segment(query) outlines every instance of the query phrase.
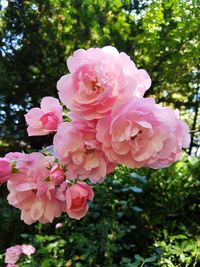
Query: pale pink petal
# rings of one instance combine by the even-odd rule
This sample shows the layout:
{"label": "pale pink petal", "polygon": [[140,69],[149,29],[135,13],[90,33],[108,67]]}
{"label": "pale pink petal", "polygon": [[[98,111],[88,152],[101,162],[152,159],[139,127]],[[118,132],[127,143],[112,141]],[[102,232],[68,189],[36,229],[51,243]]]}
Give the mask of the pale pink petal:
{"label": "pale pink petal", "polygon": [[88,171],[89,171],[94,168],[98,167],[100,163],[99,158],[95,155],[94,155],[89,159],[88,159],[84,165],[84,168]]}
{"label": "pale pink petal", "polygon": [[62,76],[58,82],[57,83],[57,87],[60,100],[69,108],[71,109],[72,108],[73,98],[73,87],[74,87],[72,78],[71,74],[67,74],[67,75]]}
{"label": "pale pink petal", "polygon": [[86,52],[84,49],[79,49],[74,52],[73,56],[70,56],[67,61],[67,65],[69,70],[71,73],[75,72],[79,65],[81,65],[84,60],[85,60]]}
{"label": "pale pink petal", "polygon": [[36,129],[38,128],[33,128],[30,126],[28,126],[27,131],[29,136],[41,136],[49,134],[49,131],[45,130],[41,128]]}
{"label": "pale pink petal", "polygon": [[43,215],[44,211],[44,204],[40,201],[38,201],[34,203],[31,208],[30,212],[31,218],[35,221],[37,220]]}
{"label": "pale pink petal", "polygon": [[30,109],[28,113],[25,115],[25,119],[28,125],[30,125],[32,127],[38,129],[36,128],[41,128],[42,126],[42,124],[39,119],[40,119],[43,114],[44,116],[44,112],[39,108],[33,108],[31,109]]}
{"label": "pale pink petal", "polygon": [[59,100],[53,97],[47,96],[48,97],[44,97],[41,101],[41,110],[45,113],[49,113],[47,112],[53,111],[62,112],[62,106],[60,104]]}

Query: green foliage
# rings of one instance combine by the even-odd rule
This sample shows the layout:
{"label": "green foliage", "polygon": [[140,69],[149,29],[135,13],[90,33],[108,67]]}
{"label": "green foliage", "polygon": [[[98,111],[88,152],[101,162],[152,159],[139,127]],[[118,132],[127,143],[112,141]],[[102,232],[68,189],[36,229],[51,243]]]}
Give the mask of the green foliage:
{"label": "green foliage", "polygon": [[156,264],[157,256],[155,255],[148,258],[144,258],[142,257],[138,254],[137,253],[134,257],[134,262],[130,262],[132,261],[128,258],[122,258],[121,265],[125,267],[140,267],[147,266],[145,267],[152,266],[158,266],[157,262]]}
{"label": "green foliage", "polygon": [[160,262],[163,266],[167,266],[171,267],[178,266],[197,266],[200,261],[200,242],[198,238],[198,237],[193,238],[191,233],[188,230],[185,225],[180,225],[179,228],[180,233],[176,235],[172,235],[167,232],[166,229],[163,229],[163,234],[165,237],[163,241],[160,235],[160,240],[155,243],[155,246],[157,246],[162,249],[163,253],[161,257]]}

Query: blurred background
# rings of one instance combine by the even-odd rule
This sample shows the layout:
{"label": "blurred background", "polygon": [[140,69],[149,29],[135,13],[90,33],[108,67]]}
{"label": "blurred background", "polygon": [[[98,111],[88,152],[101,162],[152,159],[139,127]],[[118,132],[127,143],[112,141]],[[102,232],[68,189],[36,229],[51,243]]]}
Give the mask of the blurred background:
{"label": "blurred background", "polygon": [[145,95],[155,98],[157,103],[180,109],[181,118],[190,125],[192,143],[180,162],[173,164],[170,168],[154,171],[147,169],[131,170],[119,165],[114,174],[108,178],[103,185],[95,186],[96,195],[88,216],[79,222],[68,219],[65,215],[50,225],[36,224],[28,227],[21,221],[19,211],[7,205],[5,185],[0,187],[0,211],[2,223],[0,230],[0,263],[3,267],[3,254],[8,246],[24,243],[32,243],[38,250],[33,257],[22,259],[18,266],[43,266],[108,267],[122,266],[126,267],[143,266],[200,266],[200,192],[200,117],[199,113],[200,89],[200,0],[194,0],[74,0],[0,0],[0,157],[10,151],[30,151],[51,143],[53,137],[27,137],[24,115],[32,106],[38,106],[43,96],[57,96],[56,81],[67,72],[66,60],[77,48],[101,47],[107,45],[115,46],[119,51],[127,52],[139,68],[145,68],[152,78],[152,86]]}

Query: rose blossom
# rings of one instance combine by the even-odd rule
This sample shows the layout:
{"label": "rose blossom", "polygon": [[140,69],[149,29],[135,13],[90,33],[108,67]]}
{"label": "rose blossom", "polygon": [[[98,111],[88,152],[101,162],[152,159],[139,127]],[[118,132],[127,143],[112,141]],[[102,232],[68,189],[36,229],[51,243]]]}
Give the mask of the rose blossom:
{"label": "rose blossom", "polygon": [[[53,166],[55,158],[50,156],[45,156],[40,153],[32,153],[28,155],[21,152],[22,155],[16,161],[16,165],[19,172],[12,174],[7,184],[9,192],[8,199],[8,203],[21,210],[21,219],[27,224],[31,224],[39,219],[39,222],[44,223],[52,222],[54,217],[59,217],[61,213],[65,208],[65,197],[66,183],[63,183],[58,186],[53,183],[50,179],[50,166]],[[13,155],[7,155],[11,157]]]}
{"label": "rose blossom", "polygon": [[102,144],[102,148],[106,155],[110,161],[116,161],[125,165],[131,168],[147,166],[153,168],[167,167],[173,162],[180,158],[182,147],[188,147],[190,140],[189,129],[186,123],[180,120],[175,112],[169,108],[165,108],[155,104],[154,100],[150,98],[135,98],[131,101],[128,100],[114,109],[112,115],[108,117],[99,120],[97,124],[97,138]]}
{"label": "rose blossom", "polygon": [[87,50],[81,49],[74,52],[73,56],[70,56],[67,63],[70,73],[61,77],[57,84],[57,88],[59,92],[59,96],[62,102],[73,112],[81,114],[82,117],[87,120],[98,119],[109,115],[115,103],[126,95],[130,97],[133,96],[137,96],[142,97],[144,93],[151,86],[151,79],[145,70],[137,69],[133,61],[124,53],[119,53],[116,48],[109,46],[101,48],[91,48]]}
{"label": "rose blossom", "polygon": [[46,135],[52,132],[56,131],[57,128],[59,124],[63,121],[62,116],[62,107],[59,102],[58,99],[51,97],[44,97],[41,102],[41,108],[32,108],[25,116],[26,121],[28,125],[29,125],[27,129],[28,133],[29,136],[42,135]]}
{"label": "rose blossom", "polygon": [[11,264],[15,264],[19,259],[22,253],[22,249],[20,245],[16,245],[6,249],[5,259],[5,263]]}
{"label": "rose blossom", "polygon": [[11,163],[9,159],[5,158],[0,158],[0,183],[3,183],[7,181],[11,175]]}
{"label": "rose blossom", "polygon": [[89,207],[87,202],[93,200],[94,194],[92,188],[85,183],[83,182],[77,182],[77,183],[73,185],[66,190],[66,200],[67,206],[66,210],[70,218],[73,218],[79,220],[87,214]]}
{"label": "rose blossom", "polygon": [[55,164],[51,169],[50,173],[50,177],[51,181],[57,185],[61,184],[64,181],[65,177],[65,173],[63,169],[57,164]]}
{"label": "rose blossom", "polygon": [[60,125],[56,134],[54,137],[54,149],[56,157],[64,164],[67,165],[67,169],[66,174],[69,179],[73,179],[77,178],[82,179],[89,178],[93,183],[102,182],[107,174],[111,172],[115,168],[116,164],[110,163],[101,148],[101,144],[96,140],[96,129],[95,131],[96,122],[74,121],[70,123],[64,123]]}
{"label": "rose blossom", "polygon": [[22,250],[23,254],[30,256],[30,255],[34,254],[36,250],[35,247],[34,247],[31,245],[23,244],[22,246]]}

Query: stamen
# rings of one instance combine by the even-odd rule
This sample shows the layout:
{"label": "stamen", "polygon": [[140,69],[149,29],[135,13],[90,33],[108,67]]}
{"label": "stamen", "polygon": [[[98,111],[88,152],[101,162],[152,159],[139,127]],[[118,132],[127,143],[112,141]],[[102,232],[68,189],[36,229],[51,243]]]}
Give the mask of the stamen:
{"label": "stamen", "polygon": [[85,149],[84,153],[87,155],[89,155],[95,152],[95,149],[94,148],[90,148],[90,146],[86,145],[84,145],[84,149]]}
{"label": "stamen", "polygon": [[133,140],[137,139],[135,138],[142,134],[142,131],[140,129],[139,131],[136,135],[131,137],[131,140],[135,141]]}
{"label": "stamen", "polygon": [[103,92],[104,90],[100,85],[97,78],[95,78],[95,79],[91,81],[92,85],[92,89],[95,93],[99,94]]}

